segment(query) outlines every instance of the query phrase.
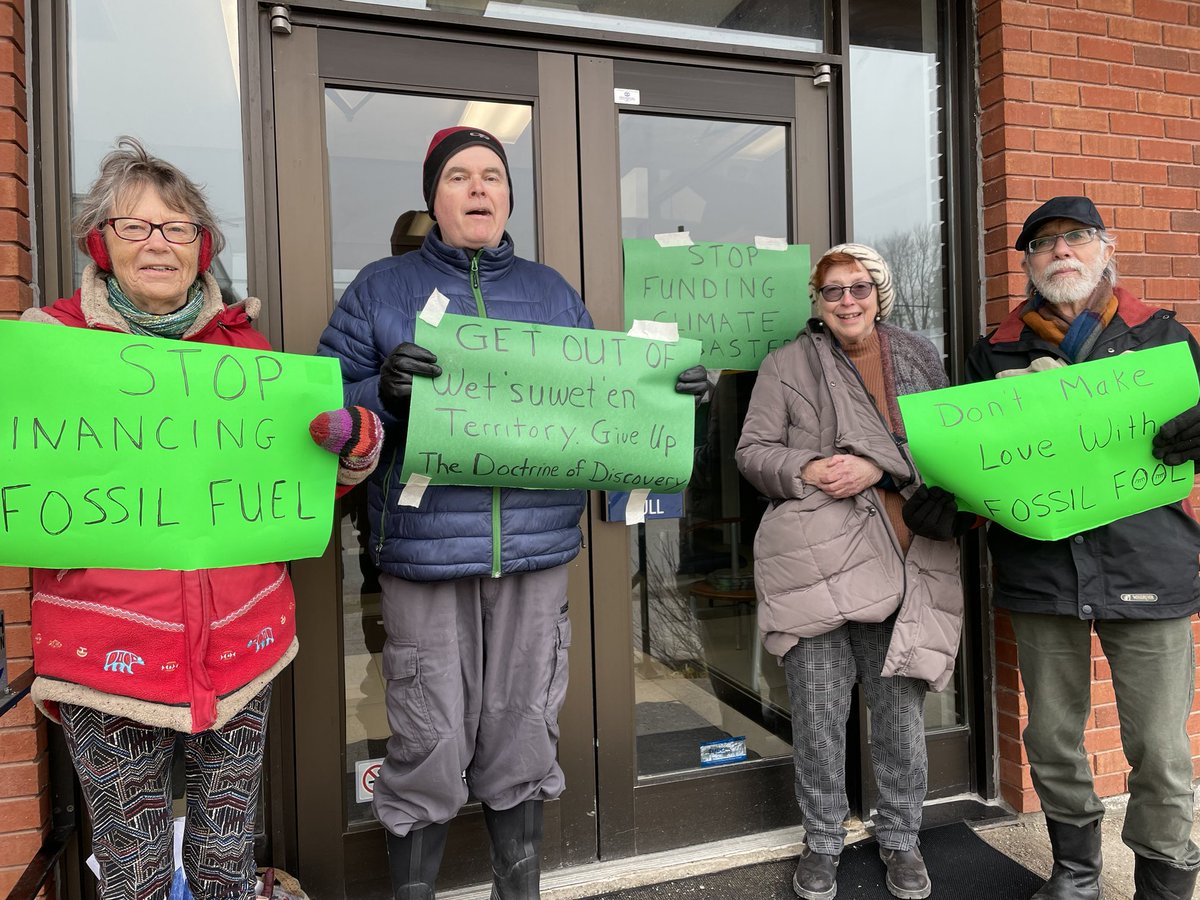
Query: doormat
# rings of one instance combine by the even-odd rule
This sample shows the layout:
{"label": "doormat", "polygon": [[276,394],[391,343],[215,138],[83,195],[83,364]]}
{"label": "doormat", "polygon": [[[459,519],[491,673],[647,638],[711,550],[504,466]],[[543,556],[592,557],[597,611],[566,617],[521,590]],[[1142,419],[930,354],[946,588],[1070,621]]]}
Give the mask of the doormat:
{"label": "doormat", "polygon": [[[932,899],[960,900],[973,897],[991,900],[1027,900],[1045,881],[979,838],[965,823],[960,822],[921,831],[921,848],[933,885]],[[598,895],[610,900],[685,900],[690,897],[711,900],[796,900],[791,883],[797,860],[793,858],[732,869],[722,872]],[[878,844],[872,839],[845,846],[838,871],[838,900],[895,900],[885,886],[885,867],[878,855]]]}

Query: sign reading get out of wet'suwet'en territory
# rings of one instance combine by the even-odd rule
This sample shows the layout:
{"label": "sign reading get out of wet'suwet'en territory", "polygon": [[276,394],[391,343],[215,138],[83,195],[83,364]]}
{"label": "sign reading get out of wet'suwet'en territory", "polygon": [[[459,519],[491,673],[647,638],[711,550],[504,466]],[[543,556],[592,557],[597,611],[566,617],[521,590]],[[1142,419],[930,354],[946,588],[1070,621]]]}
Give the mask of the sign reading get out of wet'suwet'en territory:
{"label": "sign reading get out of wet'suwet'en territory", "polygon": [[1194,479],[1194,463],[1169,466],[1151,455],[1152,441],[1162,424],[1197,403],[1198,384],[1195,366],[1187,343],[1178,343],[1035,373],[900,397],[899,401],[912,455],[925,480],[955,493],[960,509],[977,513],[1029,538],[1055,540],[1182,499],[1190,493]]}
{"label": "sign reading get out of wet'suwet'en territory", "polygon": [[229,566],[319,556],[328,543],[337,469],[336,457],[317,446],[308,435],[308,423],[318,413],[343,405],[340,371],[333,359],[119,334],[45,324],[0,321],[0,468],[0,565],[64,568],[190,569]]}
{"label": "sign reading get out of wet'suwet'en territory", "polygon": [[663,246],[655,239],[624,239],[624,309],[627,328],[635,319],[678,323],[680,336],[699,340],[702,349],[700,362],[708,369],[757,370],[768,353],[795,338],[810,316],[807,284],[810,267],[810,248],[806,245],[787,245],[778,241],[779,250],[739,243],[691,243]]}
{"label": "sign reading get out of wet'suwet'en territory", "polygon": [[661,341],[598,330],[541,325],[446,314],[436,326],[419,318],[414,341],[435,353],[443,374],[436,378],[414,378],[402,479],[407,484],[415,474],[436,484],[538,488],[575,488],[673,493],[684,489],[693,470],[694,398],[673,390],[678,374],[698,362],[701,350],[695,340]]}

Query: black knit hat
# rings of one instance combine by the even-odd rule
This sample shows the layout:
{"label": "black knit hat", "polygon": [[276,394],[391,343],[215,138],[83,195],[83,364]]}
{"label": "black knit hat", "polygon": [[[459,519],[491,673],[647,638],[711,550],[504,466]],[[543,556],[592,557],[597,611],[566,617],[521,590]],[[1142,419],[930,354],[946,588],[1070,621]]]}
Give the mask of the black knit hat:
{"label": "black knit hat", "polygon": [[1036,235],[1037,228],[1045,222],[1055,219],[1067,219],[1076,221],[1083,225],[1105,230],[1105,226],[1095,205],[1089,198],[1081,196],[1059,196],[1048,200],[1028,216],[1015,243],[1015,250],[1025,251],[1029,243]]}
{"label": "black knit hat", "polygon": [[510,214],[514,205],[512,185],[507,158],[502,144],[491,134],[481,129],[468,126],[458,126],[440,130],[432,138],[428,148],[423,167],[423,195],[432,218],[436,188],[442,171],[447,162],[456,154],[467,147],[475,145],[484,146],[496,153],[503,165],[508,182],[510,198]]}

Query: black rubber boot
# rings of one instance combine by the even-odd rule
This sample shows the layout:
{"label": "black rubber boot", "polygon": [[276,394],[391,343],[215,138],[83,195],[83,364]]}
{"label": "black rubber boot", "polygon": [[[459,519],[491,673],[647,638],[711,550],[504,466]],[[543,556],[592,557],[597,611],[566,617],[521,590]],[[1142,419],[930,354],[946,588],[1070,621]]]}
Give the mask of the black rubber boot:
{"label": "black rubber boot", "polygon": [[491,840],[491,855],[493,875],[492,900],[535,900],[540,897],[540,853],[543,836],[543,800],[529,800],[511,809],[496,810],[484,805],[483,810],[486,824]]}
{"label": "black rubber boot", "polygon": [[840,857],[832,854],[825,854],[814,851],[805,843],[798,860],[792,883],[794,893],[803,900],[831,900],[837,895],[837,869]]}
{"label": "black rubber boot", "polygon": [[448,829],[448,824],[431,824],[411,831],[402,838],[385,829],[393,895],[393,900],[434,900],[436,879],[443,855]]}
{"label": "black rubber boot", "polygon": [[1166,862],[1135,855],[1134,877],[1135,889],[1134,900],[1191,900],[1198,873],[1196,869],[1189,870],[1178,868]]}
{"label": "black rubber boot", "polygon": [[1034,894],[1032,900],[1102,900],[1103,894],[1101,879],[1102,856],[1101,851],[1101,820],[1082,826],[1075,826],[1047,819],[1046,822],[1052,847],[1054,862],[1050,878],[1044,886]]}

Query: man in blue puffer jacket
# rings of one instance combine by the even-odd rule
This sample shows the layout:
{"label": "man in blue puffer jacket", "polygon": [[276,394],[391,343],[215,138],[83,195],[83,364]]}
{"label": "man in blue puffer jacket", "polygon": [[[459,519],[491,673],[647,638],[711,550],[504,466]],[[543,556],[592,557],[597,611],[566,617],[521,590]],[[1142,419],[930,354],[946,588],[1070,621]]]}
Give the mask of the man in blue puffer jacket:
{"label": "man in blue puffer jacket", "polygon": [[[432,900],[448,825],[471,794],[482,802],[492,844],[493,898],[516,900],[538,897],[543,802],[561,794],[565,779],[556,759],[558,716],[565,694],[570,626],[567,614],[567,563],[579,552],[584,491],[429,486],[417,508],[397,505],[403,485],[399,480],[413,376],[436,377],[441,371],[433,354],[413,343],[415,319],[435,289],[450,300],[447,312],[567,327],[592,327],[578,295],[554,269],[517,257],[505,228],[513,203],[505,149],[493,136],[479,129],[459,127],[439,131],[431,141],[424,164],[423,191],[435,224],[418,251],[365,266],[343,295],[320,342],[319,353],[340,358],[347,401],[381,411],[389,433],[377,475],[370,483],[371,552],[379,567],[386,641],[383,662],[391,740],[374,791],[374,811],[386,830],[394,900]],[[699,395],[708,387],[703,367],[681,373],[676,390]]]}

